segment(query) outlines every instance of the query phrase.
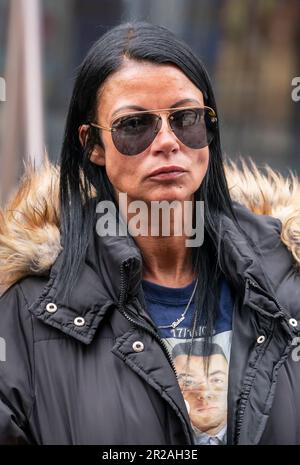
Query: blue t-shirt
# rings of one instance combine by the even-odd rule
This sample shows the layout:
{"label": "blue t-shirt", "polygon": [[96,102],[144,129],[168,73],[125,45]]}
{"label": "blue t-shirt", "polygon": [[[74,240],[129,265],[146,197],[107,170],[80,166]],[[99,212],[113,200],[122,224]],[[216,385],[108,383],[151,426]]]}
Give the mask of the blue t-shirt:
{"label": "blue t-shirt", "polygon": [[[227,281],[222,277],[220,293],[219,310],[211,343],[206,347],[203,342],[205,327],[200,323],[196,329],[189,364],[187,355],[191,345],[192,328],[195,305],[195,297],[193,298],[183,321],[175,328],[160,328],[160,326],[168,326],[182,316],[194,290],[195,282],[183,288],[171,288],[155,284],[145,280],[143,282],[143,287],[148,313],[155,324],[172,357],[176,371],[178,380],[187,408],[190,417],[196,444],[226,444],[227,418],[227,393],[232,331],[233,298],[231,289]],[[208,359],[204,355],[208,355]]]}

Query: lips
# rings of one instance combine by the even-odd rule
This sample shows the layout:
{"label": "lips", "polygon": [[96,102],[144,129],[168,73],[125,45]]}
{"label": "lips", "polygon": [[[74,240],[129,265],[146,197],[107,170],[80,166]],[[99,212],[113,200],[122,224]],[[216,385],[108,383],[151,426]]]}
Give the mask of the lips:
{"label": "lips", "polygon": [[217,406],[203,406],[205,407],[198,408],[196,409],[197,413],[202,413],[206,411],[214,410],[218,408]]}
{"label": "lips", "polygon": [[170,166],[164,166],[157,169],[150,173],[149,177],[160,177],[177,176],[185,172],[186,172],[186,170],[180,166],[172,165],[168,165]]}

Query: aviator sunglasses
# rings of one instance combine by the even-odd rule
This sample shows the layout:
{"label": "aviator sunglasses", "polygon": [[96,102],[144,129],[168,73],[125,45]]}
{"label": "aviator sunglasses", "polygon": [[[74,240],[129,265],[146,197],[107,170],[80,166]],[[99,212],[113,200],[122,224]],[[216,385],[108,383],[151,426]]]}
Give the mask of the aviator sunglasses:
{"label": "aviator sunglasses", "polygon": [[121,115],[112,120],[111,127],[107,127],[94,123],[88,123],[92,126],[104,130],[110,131],[114,145],[118,151],[124,155],[136,155],[141,153],[151,145],[162,126],[162,119],[159,113],[167,113],[169,126],[179,140],[188,147],[194,149],[200,149],[209,145],[212,140],[217,124],[217,117],[215,111],[209,107],[206,106],[202,107],[182,107],[154,110],[144,110]]}

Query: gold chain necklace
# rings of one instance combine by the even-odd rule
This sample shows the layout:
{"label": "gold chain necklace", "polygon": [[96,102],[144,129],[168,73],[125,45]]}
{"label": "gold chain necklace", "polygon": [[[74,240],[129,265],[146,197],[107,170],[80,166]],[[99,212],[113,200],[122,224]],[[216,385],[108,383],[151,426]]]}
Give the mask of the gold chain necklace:
{"label": "gold chain necklace", "polygon": [[156,328],[163,329],[170,328],[175,329],[185,318],[187,312],[189,308],[196,291],[197,286],[198,282],[198,278],[197,278],[193,291],[190,298],[184,311],[179,318],[168,325],[161,325]]}

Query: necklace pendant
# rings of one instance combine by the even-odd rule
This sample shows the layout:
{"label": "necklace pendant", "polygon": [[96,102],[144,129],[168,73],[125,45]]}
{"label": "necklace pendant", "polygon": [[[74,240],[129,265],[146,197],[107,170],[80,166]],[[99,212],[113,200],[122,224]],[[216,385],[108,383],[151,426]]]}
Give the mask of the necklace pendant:
{"label": "necklace pendant", "polygon": [[175,329],[185,318],[186,317],[182,316],[179,318],[171,324],[172,328]]}

